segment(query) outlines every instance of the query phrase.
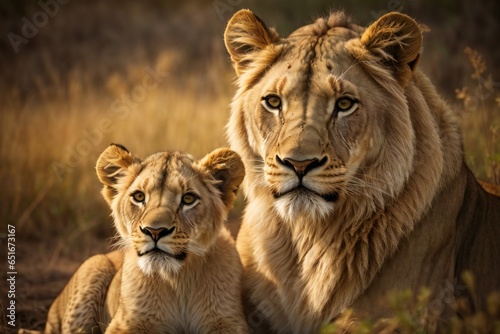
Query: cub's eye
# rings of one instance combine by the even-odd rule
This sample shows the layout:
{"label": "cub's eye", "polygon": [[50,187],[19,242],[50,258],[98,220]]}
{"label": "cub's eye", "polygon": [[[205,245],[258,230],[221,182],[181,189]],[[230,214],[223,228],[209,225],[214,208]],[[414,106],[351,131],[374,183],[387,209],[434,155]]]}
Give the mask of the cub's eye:
{"label": "cub's eye", "polygon": [[357,102],[351,98],[347,97],[342,97],[337,100],[335,104],[335,110],[334,110],[336,114],[343,113],[340,115],[345,116],[351,113],[356,110],[357,106]]}
{"label": "cub's eye", "polygon": [[181,200],[182,204],[187,205],[191,205],[196,202],[196,201],[198,198],[198,196],[192,193],[187,193],[183,195]]}
{"label": "cub's eye", "polygon": [[282,103],[281,98],[275,95],[269,95],[264,97],[263,98],[262,103],[265,108],[269,111],[271,112],[280,111],[282,107]]}
{"label": "cub's eye", "polygon": [[145,194],[143,192],[139,191],[135,191],[131,196],[132,196],[133,200],[139,203],[141,203],[145,201]]}

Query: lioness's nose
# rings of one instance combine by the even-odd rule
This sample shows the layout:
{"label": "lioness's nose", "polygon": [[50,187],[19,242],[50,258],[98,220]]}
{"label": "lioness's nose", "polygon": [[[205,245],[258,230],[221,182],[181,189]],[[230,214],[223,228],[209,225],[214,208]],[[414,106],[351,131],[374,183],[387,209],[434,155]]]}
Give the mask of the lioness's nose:
{"label": "lioness's nose", "polygon": [[174,226],[169,229],[163,227],[159,228],[143,227],[145,228],[140,227],[141,232],[145,234],[145,235],[149,235],[155,242],[159,240],[161,238],[168,235],[172,234],[175,228],[175,226]]}
{"label": "lioness's nose", "polygon": [[297,160],[290,158],[286,158],[282,159],[278,156],[275,157],[278,163],[288,168],[293,170],[300,179],[308,173],[308,172],[325,164],[328,158],[324,157],[321,160],[316,158],[310,159],[301,160]]}

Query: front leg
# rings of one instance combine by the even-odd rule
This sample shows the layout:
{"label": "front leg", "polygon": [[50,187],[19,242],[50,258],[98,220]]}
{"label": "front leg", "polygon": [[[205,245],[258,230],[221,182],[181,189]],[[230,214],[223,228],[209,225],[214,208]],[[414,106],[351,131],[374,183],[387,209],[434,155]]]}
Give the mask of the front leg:
{"label": "front leg", "polygon": [[120,307],[115,315],[106,329],[105,334],[145,334],[149,331],[139,329],[134,327],[133,319],[129,316],[126,316],[122,308]]}
{"label": "front leg", "polygon": [[[145,334],[168,333],[177,333],[159,325],[158,322],[154,321],[154,315],[139,314],[141,312],[135,312],[128,309],[126,311],[123,307],[119,307],[117,312],[104,332],[106,334]],[[125,305],[128,305],[122,302],[120,306]]]}
{"label": "front leg", "polygon": [[[132,334],[135,333],[121,326],[116,322],[112,321],[110,325],[107,328],[105,332],[105,334]],[[135,332],[138,333],[140,332]]]}
{"label": "front leg", "polygon": [[62,292],[56,299],[50,308],[45,329],[45,333],[49,334],[68,333],[94,333],[99,332],[99,324],[101,321],[105,298],[108,287],[117,270],[116,266],[110,259],[108,255],[95,255],[84,262],[70,280]]}
{"label": "front leg", "polygon": [[137,334],[148,333],[146,332],[133,330],[127,326],[128,322],[117,320],[119,319],[115,317],[106,329],[105,334],[130,334],[139,333]]}

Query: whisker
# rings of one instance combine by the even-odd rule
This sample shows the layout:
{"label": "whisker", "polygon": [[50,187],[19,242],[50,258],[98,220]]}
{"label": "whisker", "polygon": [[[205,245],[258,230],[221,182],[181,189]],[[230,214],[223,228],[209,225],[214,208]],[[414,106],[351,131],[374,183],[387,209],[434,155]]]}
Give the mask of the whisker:
{"label": "whisker", "polygon": [[348,182],[346,189],[351,191],[359,189],[361,193],[362,196],[363,194],[370,195],[363,191],[361,190],[363,189],[368,189],[375,190],[380,194],[382,194],[389,197],[393,197],[393,194],[388,192],[373,184],[359,178],[355,176],[351,179]]}
{"label": "whisker", "polygon": [[342,72],[339,77],[335,79],[338,81],[338,80],[342,80],[344,76],[348,73],[349,70],[361,62],[359,61],[354,61],[347,69]]}

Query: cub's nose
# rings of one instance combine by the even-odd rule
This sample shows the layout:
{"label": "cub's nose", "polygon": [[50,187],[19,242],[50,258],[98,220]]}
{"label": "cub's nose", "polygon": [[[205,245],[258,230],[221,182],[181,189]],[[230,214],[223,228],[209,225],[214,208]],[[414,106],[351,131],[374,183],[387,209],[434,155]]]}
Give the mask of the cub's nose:
{"label": "cub's nose", "polygon": [[145,228],[140,227],[141,232],[144,234],[149,236],[156,242],[163,237],[167,236],[173,233],[175,226],[174,226],[169,229],[163,227],[159,228],[143,227]]}
{"label": "cub's nose", "polygon": [[278,163],[288,168],[293,170],[298,177],[301,178],[307,174],[307,173],[313,169],[320,167],[326,163],[327,159],[325,156],[321,160],[316,158],[303,160],[297,160],[290,158],[283,158],[282,160],[279,156],[275,156]]}

